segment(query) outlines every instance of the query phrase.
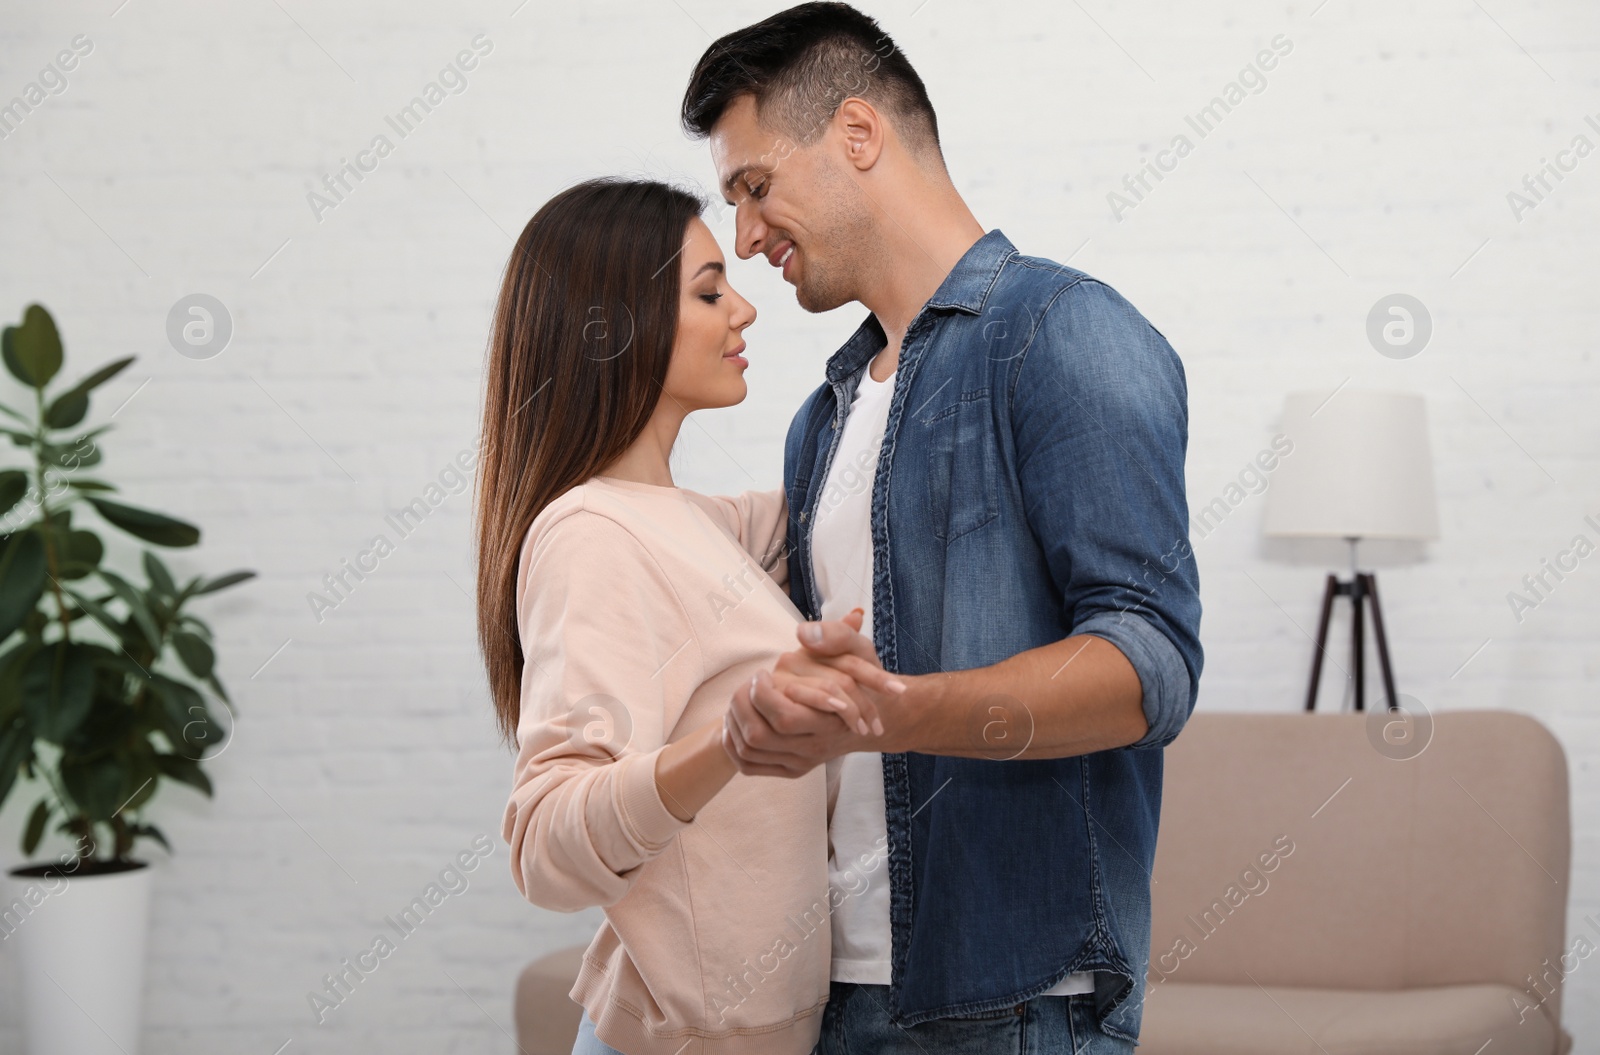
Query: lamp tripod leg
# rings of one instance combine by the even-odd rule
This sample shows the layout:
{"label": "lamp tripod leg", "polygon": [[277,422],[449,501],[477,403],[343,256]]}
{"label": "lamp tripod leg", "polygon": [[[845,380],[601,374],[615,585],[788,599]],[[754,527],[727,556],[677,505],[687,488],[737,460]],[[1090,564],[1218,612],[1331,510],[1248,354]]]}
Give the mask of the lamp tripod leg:
{"label": "lamp tripod leg", "polygon": [[1351,583],[1352,616],[1351,635],[1351,673],[1354,683],[1354,711],[1359,712],[1364,711],[1365,663],[1365,622],[1364,618],[1365,584],[1365,573],[1356,573]]}
{"label": "lamp tripod leg", "polygon": [[1331,610],[1337,590],[1337,581],[1335,575],[1329,574],[1326,580],[1325,589],[1321,606],[1318,629],[1313,652],[1310,680],[1305,709],[1308,712],[1314,712],[1323,662],[1325,656]]}
{"label": "lamp tripod leg", "polygon": [[1376,585],[1375,573],[1368,573],[1364,575],[1367,594],[1370,599],[1375,636],[1387,703],[1387,709],[1392,710],[1399,708],[1399,701],[1396,690]]}

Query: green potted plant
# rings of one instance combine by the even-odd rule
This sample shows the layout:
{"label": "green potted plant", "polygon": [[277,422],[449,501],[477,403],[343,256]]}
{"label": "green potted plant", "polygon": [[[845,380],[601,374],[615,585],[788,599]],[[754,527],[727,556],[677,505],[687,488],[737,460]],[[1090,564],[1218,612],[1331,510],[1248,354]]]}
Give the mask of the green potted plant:
{"label": "green potted plant", "polygon": [[[20,325],[5,327],[0,345],[6,371],[34,395],[31,414],[0,401],[0,433],[25,453],[26,465],[0,468],[0,809],[12,793],[33,785],[40,793],[22,830],[22,853],[31,857],[50,830],[72,839],[72,849],[51,862],[11,868],[0,913],[0,941],[18,940],[25,985],[29,1054],[137,1052],[151,871],[133,852],[142,838],[171,846],[143,812],[165,782],[177,781],[210,796],[213,789],[200,761],[225,742],[232,705],[218,678],[209,626],[187,609],[192,601],[254,577],[250,570],[180,583],[154,552],[142,550],[143,582],[107,566],[95,520],[157,547],[194,547],[201,534],[195,525],[106,497],[117,488],[83,473],[102,461],[97,439],[110,425],[78,431],[88,412],[90,392],[129,366],[131,357],[109,363],[70,386],[47,392],[63,366],[63,346],[51,315],[38,304],[28,306]],[[220,724],[205,689],[229,710],[228,725]]]}

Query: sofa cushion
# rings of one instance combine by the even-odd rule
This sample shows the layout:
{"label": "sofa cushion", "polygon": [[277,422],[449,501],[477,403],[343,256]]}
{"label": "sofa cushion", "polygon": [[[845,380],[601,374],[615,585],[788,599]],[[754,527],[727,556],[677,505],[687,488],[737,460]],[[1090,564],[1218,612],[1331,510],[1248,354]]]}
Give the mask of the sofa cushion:
{"label": "sofa cushion", "polygon": [[526,965],[518,979],[514,999],[517,1040],[522,1055],[570,1055],[584,1011],[568,994],[578,973],[586,945],[575,945],[546,955]]}
{"label": "sofa cushion", "polygon": [[1142,1055],[1475,1055],[1549,1055],[1558,1050],[1556,1029],[1543,1011],[1530,1011],[1520,1024],[1512,998],[1527,999],[1523,991],[1499,984],[1456,985],[1393,991],[1370,991],[1168,982],[1150,984],[1138,1051]]}
{"label": "sofa cushion", "polygon": [[[1535,718],[1503,711],[1439,711],[1410,725],[1410,741],[1388,728],[1403,716],[1375,713],[1274,714],[1196,713],[1165,755],[1165,787],[1152,881],[1151,969],[1166,979],[1158,984],[1278,985],[1312,989],[1402,992],[1434,987],[1497,984],[1522,990],[1529,975],[1544,977],[1571,948],[1567,918],[1571,839],[1567,763],[1560,743]],[[1564,991],[1558,984],[1545,1008],[1555,1022]],[[1572,928],[1595,938],[1588,926],[1575,919]]]}

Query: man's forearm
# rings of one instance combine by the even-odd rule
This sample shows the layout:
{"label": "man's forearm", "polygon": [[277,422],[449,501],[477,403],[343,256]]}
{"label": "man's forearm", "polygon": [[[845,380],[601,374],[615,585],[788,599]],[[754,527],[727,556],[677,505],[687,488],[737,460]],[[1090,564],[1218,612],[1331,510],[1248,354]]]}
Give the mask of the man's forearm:
{"label": "man's forearm", "polygon": [[901,730],[882,750],[972,757],[1033,759],[1067,757],[1125,746],[1139,740],[1149,729],[1142,705],[1142,686],[1135,668],[1114,644],[1092,635],[1080,635],[1027,651],[992,666],[948,673],[905,677],[910,689],[894,704],[903,717],[894,724]]}

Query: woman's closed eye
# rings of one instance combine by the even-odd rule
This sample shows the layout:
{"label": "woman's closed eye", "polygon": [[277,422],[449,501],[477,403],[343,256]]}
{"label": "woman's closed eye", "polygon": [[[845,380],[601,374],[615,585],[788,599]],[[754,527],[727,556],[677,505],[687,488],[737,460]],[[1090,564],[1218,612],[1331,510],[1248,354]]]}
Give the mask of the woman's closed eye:
{"label": "woman's closed eye", "polygon": [[711,304],[715,304],[724,294],[718,291],[717,293],[701,294],[701,299]]}

